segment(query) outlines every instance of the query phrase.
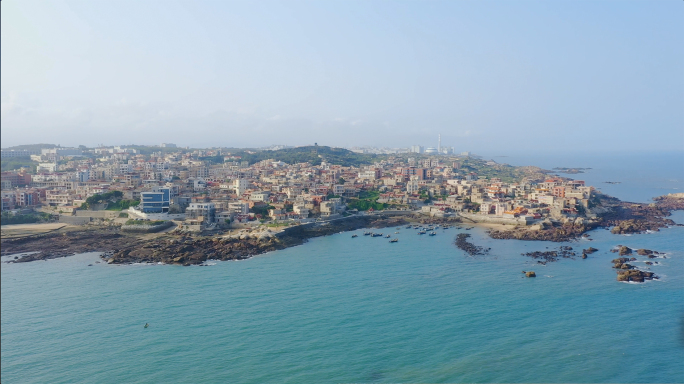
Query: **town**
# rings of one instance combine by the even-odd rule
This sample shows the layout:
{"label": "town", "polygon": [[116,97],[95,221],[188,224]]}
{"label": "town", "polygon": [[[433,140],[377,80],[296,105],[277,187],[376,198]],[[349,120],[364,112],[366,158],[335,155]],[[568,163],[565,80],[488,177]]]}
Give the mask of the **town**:
{"label": "town", "polygon": [[558,177],[535,167],[515,167],[481,159],[468,153],[454,154],[453,148],[441,148],[441,138],[437,148],[411,147],[408,151],[367,155],[373,151],[312,146],[262,151],[219,149],[182,149],[171,143],[154,146],[102,146],[95,148],[78,148],[54,147],[35,150],[2,150],[2,162],[30,158],[34,168],[26,166],[2,172],[2,200],[3,224],[26,215],[39,214],[63,223],[79,225],[118,225],[139,227],[148,223],[167,222],[178,231],[200,232],[252,227],[264,224],[274,227],[337,219],[354,215],[366,215],[378,211],[416,213],[439,218],[459,217],[470,222],[486,222],[543,228],[545,223],[579,221],[592,218],[591,209],[594,189],[581,181]]}

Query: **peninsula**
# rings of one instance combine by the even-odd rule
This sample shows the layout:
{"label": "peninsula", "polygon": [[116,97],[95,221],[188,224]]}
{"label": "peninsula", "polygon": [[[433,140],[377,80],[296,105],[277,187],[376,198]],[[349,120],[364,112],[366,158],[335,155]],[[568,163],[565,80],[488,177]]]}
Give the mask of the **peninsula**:
{"label": "peninsula", "polygon": [[[485,160],[469,154],[360,153],[340,148],[313,146],[271,150],[183,149],[167,144],[160,147],[129,146],[85,149],[50,147],[30,156],[19,169],[3,172],[2,255],[18,255],[10,262],[23,262],[64,256],[82,252],[103,252],[103,259],[112,264],[143,262],[187,265],[202,264],[208,259],[235,260],[300,244],[309,238],[366,227],[382,227],[416,223],[445,223],[489,226],[492,239],[569,241],[597,227],[609,227],[616,234],[638,233],[675,224],[667,218],[671,211],[684,208],[684,196],[670,195],[656,199],[652,204],[634,204],[610,197],[580,180],[549,175],[554,172],[534,167],[518,167]],[[10,224],[53,221],[66,225],[55,230],[14,233]],[[484,251],[461,237],[456,242],[475,255]]]}

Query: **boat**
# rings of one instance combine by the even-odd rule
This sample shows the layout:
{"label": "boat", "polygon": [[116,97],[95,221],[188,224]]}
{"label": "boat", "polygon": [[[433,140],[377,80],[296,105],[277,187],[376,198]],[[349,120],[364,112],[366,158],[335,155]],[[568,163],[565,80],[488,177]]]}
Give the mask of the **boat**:
{"label": "boat", "polygon": [[394,239],[393,239],[389,241],[390,243],[394,243],[398,242],[398,239],[396,238]]}
{"label": "boat", "polygon": [[384,235],[381,233],[371,233],[371,236],[374,237],[379,237]]}
{"label": "boat", "polygon": [[421,235],[425,234],[427,232],[423,231],[419,231],[418,234]]}
{"label": "boat", "polygon": [[410,225],[406,226],[406,229],[411,229],[412,227],[413,226]]}
{"label": "boat", "polygon": [[351,236],[353,237],[351,238],[354,238],[359,237],[357,236],[359,235],[355,234]]}
{"label": "boat", "polygon": [[384,236],[386,238],[390,238],[391,237],[388,233],[388,235]]}
{"label": "boat", "polygon": [[148,328],[149,326],[149,325],[147,322],[144,326],[144,328]]}
{"label": "boat", "polygon": [[401,232],[397,231],[396,230],[395,234],[399,234]]}
{"label": "boat", "polygon": [[371,234],[371,232],[364,232],[364,236],[372,235]]}
{"label": "boat", "polygon": [[428,235],[431,236],[435,236],[436,234],[436,232],[432,232]]}

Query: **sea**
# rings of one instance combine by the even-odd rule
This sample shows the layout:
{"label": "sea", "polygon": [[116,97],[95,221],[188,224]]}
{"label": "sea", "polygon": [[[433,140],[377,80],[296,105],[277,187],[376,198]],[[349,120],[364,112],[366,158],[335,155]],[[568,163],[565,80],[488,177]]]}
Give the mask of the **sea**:
{"label": "sea", "polygon": [[[115,266],[100,263],[97,252],[21,264],[1,263],[1,382],[7,383],[291,383],[606,382],[684,382],[684,227],[674,226],[655,232],[636,235],[614,235],[602,228],[590,232],[591,239],[562,243],[490,239],[482,227],[438,229],[435,236],[420,235],[404,227],[379,230],[399,239],[399,243],[363,235],[363,230],[316,238],[302,245],[240,261],[210,262],[208,266],[135,265]],[[684,191],[684,155],[678,154],[630,154],[623,160],[610,156],[539,158],[491,156],[494,161],[545,167],[591,167],[585,174],[571,175],[626,201],[647,202],[656,195]],[[618,282],[610,260],[617,256],[609,251],[618,245],[656,250],[666,254],[649,267],[642,256],[635,265],[654,271],[661,278],[641,284]],[[560,245],[600,249],[586,259],[576,258],[541,265],[521,253],[557,249]],[[457,233],[469,233],[471,243],[491,249],[488,255],[469,256],[453,245]],[[684,224],[684,211],[673,213],[674,221]],[[535,271],[537,278],[526,278],[521,271]]]}

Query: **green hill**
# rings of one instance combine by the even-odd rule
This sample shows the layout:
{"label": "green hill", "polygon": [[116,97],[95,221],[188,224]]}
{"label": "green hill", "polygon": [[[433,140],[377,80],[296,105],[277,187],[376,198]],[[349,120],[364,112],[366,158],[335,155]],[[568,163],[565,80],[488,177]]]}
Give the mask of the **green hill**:
{"label": "green hill", "polygon": [[[352,166],[357,166],[372,164],[376,159],[376,155],[368,154],[360,154],[341,148],[333,148],[325,146],[307,146],[303,147],[289,148],[277,150],[267,150],[250,153],[246,151],[240,151],[232,152],[231,155],[240,156],[242,161],[248,161],[250,165],[264,160],[271,159],[284,162],[290,164],[308,162],[314,165],[318,165],[323,161],[333,165]],[[210,158],[203,159],[216,162],[223,162],[223,155]]]}
{"label": "green hill", "polygon": [[21,145],[5,148],[2,149],[5,150],[34,150],[38,151],[44,148],[48,149],[57,147],[58,146],[54,144],[50,144],[42,143],[41,144],[37,144]]}

